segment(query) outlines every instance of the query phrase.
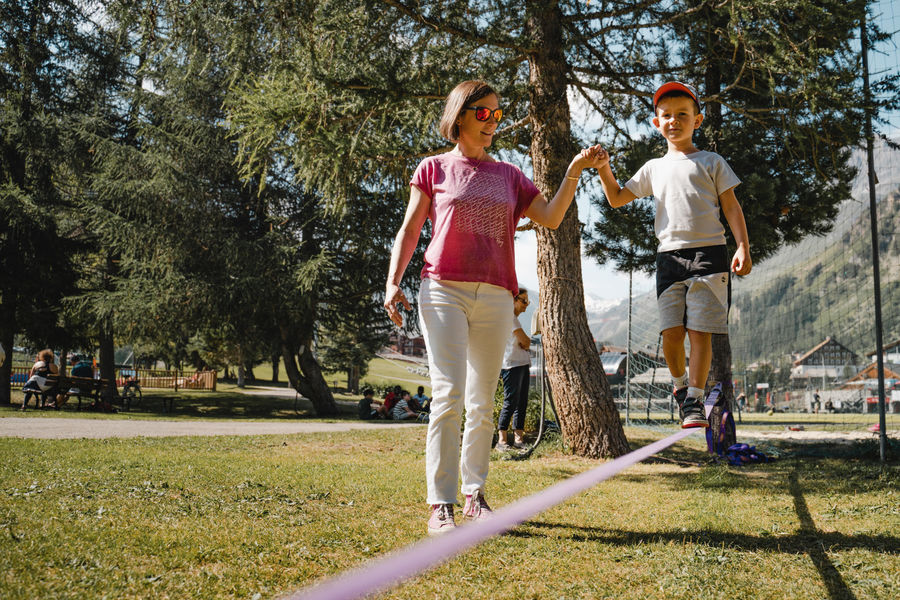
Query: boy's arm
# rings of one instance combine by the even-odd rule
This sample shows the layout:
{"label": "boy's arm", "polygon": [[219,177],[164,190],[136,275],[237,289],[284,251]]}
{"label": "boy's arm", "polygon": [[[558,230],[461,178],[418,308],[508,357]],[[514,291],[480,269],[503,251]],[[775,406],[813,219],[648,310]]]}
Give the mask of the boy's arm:
{"label": "boy's arm", "polygon": [[610,205],[615,208],[623,206],[637,198],[631,191],[626,188],[621,188],[612,171],[610,164],[610,157],[605,149],[601,149],[598,155],[601,165],[597,167],[604,193]]}
{"label": "boy's arm", "polygon": [[737,244],[737,250],[731,262],[731,270],[741,276],[749,274],[752,268],[752,260],[750,254],[749,238],[743,213],[734,193],[734,188],[730,188],[719,196],[720,205]]}

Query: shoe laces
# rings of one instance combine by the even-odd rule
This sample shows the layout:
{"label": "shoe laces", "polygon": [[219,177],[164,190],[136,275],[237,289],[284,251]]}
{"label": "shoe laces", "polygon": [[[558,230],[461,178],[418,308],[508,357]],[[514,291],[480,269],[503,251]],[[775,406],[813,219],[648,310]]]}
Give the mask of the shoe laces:
{"label": "shoe laces", "polygon": [[478,491],[470,496],[471,506],[474,511],[477,506],[477,511],[485,510],[490,512],[491,510],[486,501],[482,492]]}
{"label": "shoe laces", "polygon": [[437,514],[437,518],[442,522],[449,521],[453,521],[453,509],[452,505],[448,504],[439,504],[434,506],[434,510]]}

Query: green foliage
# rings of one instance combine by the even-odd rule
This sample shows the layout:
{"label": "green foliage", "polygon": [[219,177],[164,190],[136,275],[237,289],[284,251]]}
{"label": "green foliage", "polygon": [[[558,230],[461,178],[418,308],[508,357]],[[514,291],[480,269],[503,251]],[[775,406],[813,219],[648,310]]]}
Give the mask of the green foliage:
{"label": "green foliage", "polygon": [[[673,35],[681,41],[673,53],[666,55],[668,68],[684,65],[677,78],[696,84],[704,103],[705,122],[695,135],[696,146],[723,154],[743,182],[736,191],[746,217],[753,258],[757,263],[771,255],[784,244],[793,244],[808,235],[821,235],[830,230],[840,202],[848,197],[855,170],[850,163],[850,149],[861,141],[864,99],[859,78],[859,54],[853,46],[866,2],[793,2],[776,3],[736,2],[719,5],[688,1],[693,16],[673,23]],[[622,209],[611,209],[603,198],[596,199],[602,217],[588,234],[588,253],[599,260],[641,252],[643,259],[617,259],[617,268],[652,270],[651,245],[653,212],[642,205],[624,215]],[[654,142],[652,138],[624,139],[615,150],[625,156],[615,164],[617,174],[627,178],[655,148],[657,157],[665,153],[664,144]],[[726,226],[728,244],[734,246],[730,229]]]}

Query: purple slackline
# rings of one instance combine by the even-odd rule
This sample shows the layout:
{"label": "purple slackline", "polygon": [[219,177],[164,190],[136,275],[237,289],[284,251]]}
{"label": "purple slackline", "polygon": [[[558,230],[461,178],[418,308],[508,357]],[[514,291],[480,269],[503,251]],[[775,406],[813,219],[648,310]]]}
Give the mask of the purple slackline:
{"label": "purple slackline", "polygon": [[670,436],[634,451],[586,472],[577,475],[495,511],[489,520],[464,525],[437,537],[429,538],[345,572],[323,582],[303,589],[285,598],[292,600],[351,600],[373,594],[414,575],[433,567],[489,538],[512,529],[529,518],[613,476],[630,466],[662,450],[702,428],[682,429]]}

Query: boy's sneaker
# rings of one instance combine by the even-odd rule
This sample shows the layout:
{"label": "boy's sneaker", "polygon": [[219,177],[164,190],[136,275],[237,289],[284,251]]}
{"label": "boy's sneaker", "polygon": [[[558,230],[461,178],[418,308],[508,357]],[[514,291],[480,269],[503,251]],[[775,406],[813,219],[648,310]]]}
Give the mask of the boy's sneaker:
{"label": "boy's sneaker", "polygon": [[495,450],[500,451],[498,452],[503,452],[507,451],[511,449],[511,447],[508,443],[498,442],[495,446]]}
{"label": "boy's sneaker", "polygon": [[432,507],[432,513],[428,523],[428,535],[440,535],[451,531],[456,528],[454,517],[454,510],[452,504],[434,504]]}
{"label": "boy's sneaker", "polygon": [[491,517],[492,511],[484,498],[483,494],[480,490],[472,495],[466,495],[466,499],[463,513],[466,518],[477,521],[485,520]]}
{"label": "boy's sneaker", "polygon": [[679,414],[682,421],[682,429],[704,427],[709,427],[702,400],[699,398],[691,398],[687,396],[687,387],[676,389],[674,396],[679,408]]}

